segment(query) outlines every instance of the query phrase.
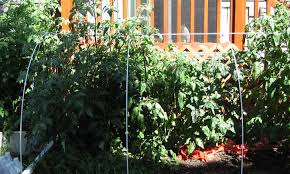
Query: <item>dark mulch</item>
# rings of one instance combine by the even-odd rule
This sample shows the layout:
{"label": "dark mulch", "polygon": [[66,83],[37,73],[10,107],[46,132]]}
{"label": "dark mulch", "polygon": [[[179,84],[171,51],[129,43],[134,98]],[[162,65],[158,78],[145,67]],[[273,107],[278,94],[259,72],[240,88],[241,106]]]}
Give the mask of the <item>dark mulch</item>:
{"label": "dark mulch", "polygon": [[[265,149],[261,150],[256,150],[249,153],[248,157],[244,161],[244,174],[290,174],[290,159],[289,150],[283,149]],[[165,174],[223,174],[240,174],[240,167],[241,161],[237,157],[224,153],[216,153],[214,160],[206,162],[195,160],[180,161],[180,164],[178,168],[173,168],[170,170],[165,170],[160,173]]]}

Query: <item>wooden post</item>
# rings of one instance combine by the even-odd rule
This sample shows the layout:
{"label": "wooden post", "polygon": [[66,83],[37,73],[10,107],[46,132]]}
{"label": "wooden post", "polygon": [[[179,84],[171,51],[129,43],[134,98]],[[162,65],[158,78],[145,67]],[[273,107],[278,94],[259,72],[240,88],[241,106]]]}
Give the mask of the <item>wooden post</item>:
{"label": "wooden post", "polygon": [[136,15],[138,15],[140,11],[141,4],[141,0],[136,0]]}
{"label": "wooden post", "polygon": [[[204,0],[204,33],[209,33],[208,32],[208,0]],[[206,34],[204,36],[204,43],[207,43],[208,41],[208,35]]]}
{"label": "wooden post", "polygon": [[97,15],[97,21],[95,22],[98,22],[96,23],[101,22],[102,18],[101,19],[102,11],[102,2],[103,1],[99,0],[98,4],[99,2],[99,4],[97,8],[100,13],[100,14]]}
{"label": "wooden post", "polygon": [[123,17],[124,19],[128,17],[128,0],[123,0]]}
{"label": "wooden post", "polygon": [[266,0],[266,13],[269,14],[270,14],[271,8],[271,0]]}
{"label": "wooden post", "polygon": [[254,17],[255,19],[259,17],[259,0],[254,0]]}
{"label": "wooden post", "polygon": [[152,9],[150,16],[150,26],[154,27],[154,0],[150,0],[150,5]]}
{"label": "wooden post", "polygon": [[[65,20],[69,20],[69,15],[70,17],[71,10],[73,6],[73,0],[61,0],[61,17]],[[67,24],[62,24],[62,30],[70,30],[69,25]]]}
{"label": "wooden post", "polygon": [[[163,2],[164,8],[163,8],[164,10],[163,19],[164,29],[163,33],[168,34],[168,0],[163,0],[164,4]],[[164,42],[168,42],[168,35],[164,35]]]}
{"label": "wooden post", "polygon": [[[190,33],[194,33],[195,29],[194,30],[195,24],[195,0],[191,0],[190,5]],[[194,35],[190,35],[190,42],[193,43],[194,43]]]}
{"label": "wooden post", "polygon": [[[234,12],[234,0],[230,0],[230,29],[229,30],[231,34],[233,31],[233,26]],[[234,43],[233,42],[233,35],[228,36],[230,37],[230,42]]]}
{"label": "wooden post", "polygon": [[[217,6],[216,4],[217,11],[216,9],[217,13],[217,16],[216,21],[217,19],[216,29],[217,33],[220,33],[220,28],[221,14],[221,0],[217,0]],[[216,43],[220,43],[220,34],[217,34],[216,37]]]}
{"label": "wooden post", "polygon": [[177,14],[176,12],[177,16],[177,23],[176,21],[177,29],[177,34],[178,32],[177,39],[177,43],[181,42],[181,34],[180,36],[181,30],[181,20],[182,16],[181,9],[181,0],[177,0],[177,8],[176,6]]}
{"label": "wooden post", "polygon": [[[111,9],[114,9],[114,0],[110,0],[110,4],[109,4]],[[114,11],[113,11],[110,19],[111,23],[115,22],[114,21]]]}
{"label": "wooden post", "polygon": [[270,14],[271,12],[271,8],[275,6],[277,2],[276,0],[266,0],[266,8],[267,14]]}
{"label": "wooden post", "polygon": [[[236,33],[240,33],[244,32],[245,27],[245,23],[246,7],[246,0],[234,0],[235,4],[234,5],[234,31],[232,32]],[[233,39],[234,43],[238,48],[243,49],[244,36],[241,34],[234,34]]]}

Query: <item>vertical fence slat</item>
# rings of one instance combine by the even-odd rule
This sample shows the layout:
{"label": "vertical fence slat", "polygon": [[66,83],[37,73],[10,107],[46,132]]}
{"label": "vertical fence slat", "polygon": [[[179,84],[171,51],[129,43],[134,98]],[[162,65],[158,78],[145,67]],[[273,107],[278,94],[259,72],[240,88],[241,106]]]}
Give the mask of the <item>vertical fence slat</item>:
{"label": "vertical fence slat", "polygon": [[[191,0],[190,5],[190,33],[194,33],[195,21],[195,0]],[[194,43],[194,35],[191,35],[190,38],[190,42],[193,43]]]}
{"label": "vertical fence slat", "polygon": [[[233,24],[234,10],[234,0],[230,0],[230,27],[229,30],[231,34],[233,31]],[[233,44],[233,35],[228,36],[230,37],[230,40]]]}
{"label": "vertical fence slat", "polygon": [[[112,14],[110,18],[111,23],[115,22],[114,21],[114,12],[112,12]],[[110,8],[114,8],[114,0],[110,0]]]}
{"label": "vertical fence slat", "polygon": [[255,19],[259,17],[259,0],[255,0],[254,3],[254,17]]}
{"label": "vertical fence slat", "polygon": [[[163,2],[164,8],[163,7],[164,11],[163,18],[164,28],[164,33],[167,34],[168,34],[168,0],[163,0],[164,4]],[[164,42],[168,42],[168,35],[164,35]]]}
{"label": "vertical fence slat", "polygon": [[[182,18],[181,14],[182,16],[181,11],[181,0],[177,0],[177,4],[176,6],[177,14],[176,12],[177,16],[176,15],[177,20],[176,24],[177,26],[176,25],[177,30],[177,33],[181,33],[181,18]],[[177,43],[180,42],[181,42],[181,35],[178,34],[177,37]]]}
{"label": "vertical fence slat", "polygon": [[[113,24],[115,20],[114,19],[114,12],[113,10],[111,17],[110,18],[110,22]],[[110,5],[109,3],[110,8],[114,9],[114,0],[110,0]],[[110,31],[111,31],[112,34],[114,32],[114,28],[112,27]]]}
{"label": "vertical fence slat", "polygon": [[[208,33],[208,0],[204,0],[204,33]],[[204,35],[204,43],[208,42],[208,35]]]}
{"label": "vertical fence slat", "polygon": [[[73,0],[61,0],[61,17],[65,20],[69,20],[70,12],[72,8],[73,4]],[[62,24],[62,30],[70,30],[69,25],[67,24]]]}
{"label": "vertical fence slat", "polygon": [[271,1],[270,0],[266,0],[266,13],[269,14],[271,9]]}
{"label": "vertical fence slat", "polygon": [[[217,20],[216,29],[217,33],[220,33],[220,25],[221,21],[220,23],[221,19],[221,0],[217,0],[217,4],[216,6],[217,10],[216,11],[217,15],[216,22]],[[219,43],[220,43],[220,34],[217,34],[216,37],[216,42]]]}
{"label": "vertical fence slat", "polygon": [[102,18],[101,19],[102,9],[102,1],[100,0],[98,2],[97,0],[98,6],[97,7],[97,11],[101,13],[95,15],[97,15],[96,23],[101,22]]}
{"label": "vertical fence slat", "polygon": [[[235,0],[234,9],[234,31],[232,32],[239,33],[244,32],[245,25],[246,5],[246,0]],[[234,42],[237,47],[241,49],[243,49],[244,44],[243,41],[244,36],[240,34],[235,34],[234,37]]]}
{"label": "vertical fence slat", "polygon": [[153,28],[154,26],[154,0],[150,0],[150,5],[152,9],[150,16],[150,24]]}
{"label": "vertical fence slat", "polygon": [[267,14],[270,14],[271,12],[271,8],[275,6],[277,2],[276,0],[266,0],[266,8]]}
{"label": "vertical fence slat", "polygon": [[128,17],[128,0],[123,0],[123,17],[124,19]]}
{"label": "vertical fence slat", "polygon": [[140,14],[139,13],[140,8],[141,4],[141,0],[136,0],[136,15]]}

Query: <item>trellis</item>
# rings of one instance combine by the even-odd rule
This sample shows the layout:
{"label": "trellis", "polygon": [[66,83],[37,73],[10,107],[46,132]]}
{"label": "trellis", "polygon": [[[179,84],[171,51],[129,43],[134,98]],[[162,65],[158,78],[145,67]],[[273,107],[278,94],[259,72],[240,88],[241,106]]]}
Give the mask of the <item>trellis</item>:
{"label": "trellis", "polygon": [[[199,43],[189,44],[186,43],[182,44],[175,44],[175,48],[183,52],[191,59],[195,59],[199,61],[200,62],[219,56],[227,52],[231,49],[238,49],[236,45],[231,43],[217,44],[219,43],[209,43],[203,44]],[[162,43],[158,43],[157,45],[158,47],[166,50],[167,48],[167,44]]]}

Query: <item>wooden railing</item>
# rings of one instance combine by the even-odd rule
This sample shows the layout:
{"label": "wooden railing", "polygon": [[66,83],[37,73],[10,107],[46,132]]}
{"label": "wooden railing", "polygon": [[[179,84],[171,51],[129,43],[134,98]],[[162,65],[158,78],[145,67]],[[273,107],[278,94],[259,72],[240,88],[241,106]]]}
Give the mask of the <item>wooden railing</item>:
{"label": "wooden railing", "polygon": [[[209,29],[209,19],[215,18],[216,26],[216,33],[215,43],[220,43],[220,39],[221,37],[220,33],[221,23],[221,0],[203,0],[203,8],[202,12],[203,18],[203,29],[202,33],[208,33]],[[246,23],[246,0],[230,0],[230,16],[229,33],[243,33]],[[196,19],[197,14],[195,10],[195,5],[198,0],[174,0],[176,4],[174,13],[176,13],[176,26],[174,26],[176,29],[176,33],[182,33],[182,9],[182,3],[186,1],[190,2],[190,12],[189,33],[196,33],[195,28],[197,24]],[[155,2],[159,1],[163,1],[163,17],[162,21],[163,25],[163,33],[169,33],[169,20],[171,16],[169,16],[169,2],[172,2],[173,0],[147,0],[153,8],[153,11],[150,16],[150,25],[155,26],[156,11],[154,11],[154,6]],[[109,0],[109,5],[112,6],[118,1],[118,3],[122,3],[122,14],[123,18],[129,17],[130,5],[129,0]],[[64,19],[68,19],[72,6],[73,0],[61,0],[61,5],[62,9],[61,14]],[[180,48],[184,48],[184,45],[190,45],[192,46],[197,45],[196,36],[194,35],[190,35],[190,39],[188,43],[183,43],[181,34],[176,36],[175,44],[179,45]],[[244,36],[241,34],[234,34],[229,37],[231,42],[235,44],[238,48],[242,49],[244,45]],[[276,4],[276,0],[266,0],[266,12],[269,13],[271,12],[271,8]],[[209,3],[212,3],[215,2],[216,12],[216,16],[209,16]],[[259,15],[259,0],[254,0],[254,16],[256,19]],[[163,42],[158,45],[162,47],[173,40],[170,40],[168,35],[164,35]],[[209,42],[209,35],[205,34],[203,36],[203,46]],[[136,0],[136,11],[140,8],[142,0]],[[69,29],[68,25],[64,24],[63,27],[64,31]],[[116,19],[114,15],[110,17],[112,22]],[[100,16],[97,20],[101,20]]]}

